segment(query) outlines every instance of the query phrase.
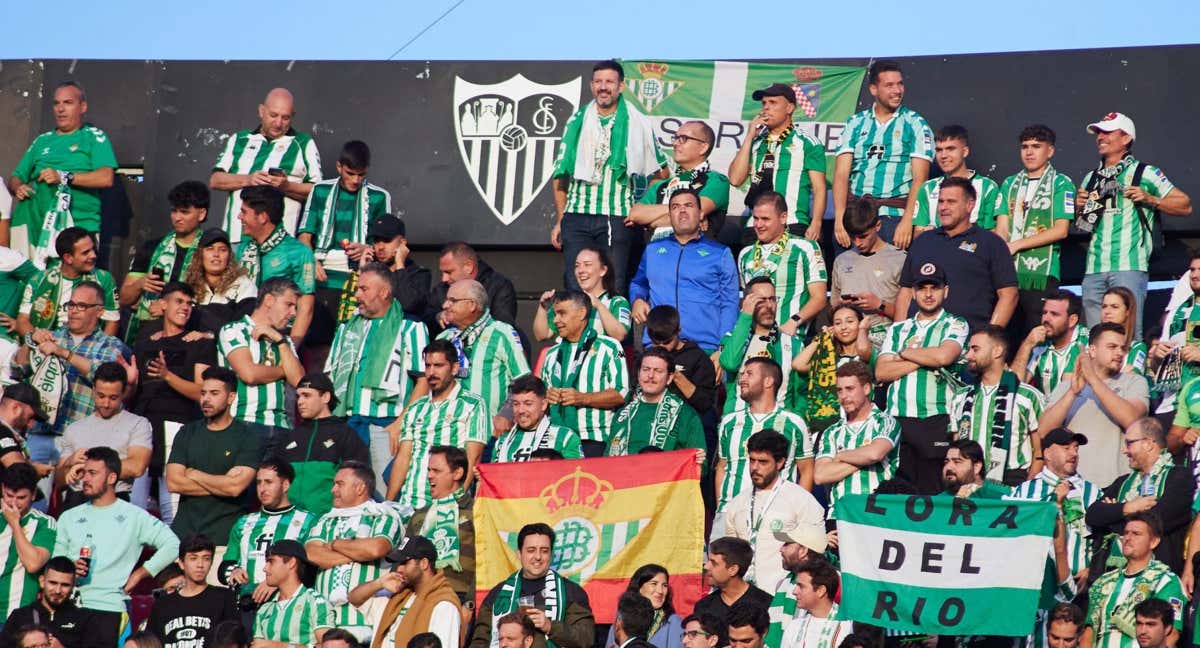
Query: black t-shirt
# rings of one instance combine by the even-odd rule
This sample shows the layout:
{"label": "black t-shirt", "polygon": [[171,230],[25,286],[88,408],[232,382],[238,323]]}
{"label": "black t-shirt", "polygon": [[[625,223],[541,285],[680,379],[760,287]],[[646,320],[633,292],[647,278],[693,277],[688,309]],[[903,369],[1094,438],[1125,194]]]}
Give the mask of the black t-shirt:
{"label": "black t-shirt", "polygon": [[[732,606],[726,604],[719,590],[715,590],[697,602],[694,608],[694,614],[699,616],[705,613],[711,614],[720,620],[721,638],[717,646],[722,646],[728,643],[726,622]],[[754,586],[750,587],[733,605],[750,605],[760,607],[765,610],[769,608],[772,600],[772,595]]]}
{"label": "black t-shirt", "polygon": [[[142,246],[137,250],[130,264],[129,271],[133,273],[149,274],[154,252],[163,239],[145,241]],[[189,249],[176,243],[175,257],[176,261],[169,275],[164,277],[164,282],[180,281],[186,269],[183,262]]]}
{"label": "black t-shirt", "polygon": [[150,377],[147,370],[150,362],[162,352],[169,370],[188,381],[194,378],[195,364],[217,365],[215,339],[204,339],[186,342],[182,339],[187,333],[174,336],[161,336],[157,339],[152,338],[163,330],[161,319],[143,324],[133,348],[138,361],[139,377],[138,391],[132,411],[151,420],[154,434],[151,467],[157,471],[161,470],[164,462],[163,449],[165,445],[163,421],[184,423],[199,419],[202,415],[198,403],[171,388],[163,379]]}
{"label": "black t-shirt", "polygon": [[204,648],[212,629],[224,620],[235,620],[239,619],[232,590],[222,587],[209,586],[198,595],[186,598],[177,592],[155,600],[146,624],[146,630],[156,635],[162,642],[164,648]]}
{"label": "black t-shirt", "polygon": [[[911,288],[919,270],[925,263],[935,263],[945,272],[949,282],[949,292],[943,307],[950,313],[966,319],[972,330],[988,324],[997,300],[996,291],[1000,288],[1017,286],[1015,266],[1006,243],[996,234],[972,224],[964,233],[951,237],[941,228],[931,230],[916,238],[910,248],[899,278],[899,286]],[[916,304],[914,299],[909,313],[915,313]]]}

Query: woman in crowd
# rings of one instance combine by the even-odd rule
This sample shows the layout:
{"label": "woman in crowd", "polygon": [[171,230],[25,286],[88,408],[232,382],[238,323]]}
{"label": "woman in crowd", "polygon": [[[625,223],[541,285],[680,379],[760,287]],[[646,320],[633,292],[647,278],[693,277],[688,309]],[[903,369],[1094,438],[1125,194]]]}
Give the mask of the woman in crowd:
{"label": "woman in crowd", "polygon": [[[650,643],[656,648],[682,648],[682,618],[674,612],[669,584],[669,574],[665,568],[656,564],[646,564],[636,570],[628,583],[627,592],[636,592],[650,601],[654,610],[654,621],[648,634]],[[616,642],[611,628],[605,646],[614,646]]]}
{"label": "woman in crowd", "polygon": [[1126,343],[1128,350],[1122,369],[1122,373],[1135,372],[1144,374],[1146,370],[1147,346],[1140,340],[1134,338],[1138,316],[1134,294],[1127,288],[1118,286],[1109,289],[1103,296],[1101,307],[1101,323],[1114,323],[1122,325],[1125,329]]}
{"label": "woman in crowd", "polygon": [[194,310],[193,321],[200,328],[215,331],[225,324],[251,311],[257,296],[257,287],[246,270],[232,259],[232,249],[227,235],[222,230],[207,230],[199,242],[199,254],[194,255],[183,279],[195,290],[197,306]]}
{"label": "woman in crowd", "polygon": [[833,309],[830,326],[817,336],[793,359],[792,368],[798,373],[807,375],[807,384],[804,416],[808,422],[810,433],[814,437],[838,420],[840,413],[836,392],[836,372],[838,367],[851,360],[858,360],[873,366],[875,358],[869,335],[869,323],[861,309],[844,301]]}
{"label": "woman in crowd", "polygon": [[[621,341],[627,336],[631,323],[630,304],[626,298],[616,293],[614,276],[609,258],[603,250],[595,247],[584,247],[575,259],[574,271],[575,277],[582,291],[589,295],[594,309],[592,324],[597,332]],[[533,334],[538,341],[550,340],[558,334],[554,324],[551,300],[554,291],[547,291],[542,294],[533,323]]]}

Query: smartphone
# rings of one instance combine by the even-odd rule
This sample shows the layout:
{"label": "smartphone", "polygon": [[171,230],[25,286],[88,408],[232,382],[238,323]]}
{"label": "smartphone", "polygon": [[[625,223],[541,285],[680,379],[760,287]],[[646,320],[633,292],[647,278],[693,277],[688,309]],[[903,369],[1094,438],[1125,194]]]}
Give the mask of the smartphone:
{"label": "smartphone", "polygon": [[272,167],[267,170],[268,175],[275,176],[284,176],[286,175],[282,169],[277,167]]}
{"label": "smartphone", "polygon": [[857,300],[856,295],[852,294],[843,294],[840,296],[843,301],[853,301]]}
{"label": "smartphone", "polygon": [[158,281],[162,281],[164,274],[163,269],[159,267],[155,267],[148,273]]}

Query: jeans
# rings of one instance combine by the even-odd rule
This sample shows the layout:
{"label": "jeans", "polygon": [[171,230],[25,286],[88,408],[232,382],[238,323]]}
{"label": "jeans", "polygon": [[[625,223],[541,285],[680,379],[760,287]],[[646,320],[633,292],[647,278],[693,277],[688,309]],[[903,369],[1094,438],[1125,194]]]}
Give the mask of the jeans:
{"label": "jeans", "polygon": [[379,490],[386,492],[387,485],[384,479],[384,474],[394,457],[390,450],[389,436],[386,428],[394,419],[353,415],[348,418],[347,423],[351,428],[355,430],[367,446],[370,454],[371,466],[376,476]]}
{"label": "jeans", "polygon": [[1148,284],[1148,272],[1138,271],[1121,271],[1117,272],[1099,273],[1085,275],[1082,281],[1082,300],[1086,325],[1090,327],[1100,323],[1100,315],[1103,296],[1108,289],[1119,286],[1127,288],[1133,293],[1136,300],[1137,326],[1134,339],[1141,339],[1143,326],[1143,310],[1145,303]]}
{"label": "jeans", "polygon": [[130,502],[142,509],[148,509],[148,504],[153,490],[154,497],[158,503],[160,518],[165,524],[170,525],[174,518],[174,501],[173,494],[168,491],[165,476],[151,476],[149,469],[146,473],[134,480],[130,497]]}
{"label": "jeans", "polygon": [[[60,459],[61,437],[55,435],[39,434],[29,434],[26,441],[29,454],[32,462],[56,465]],[[38,480],[38,487],[45,497],[33,502],[33,508],[44,513],[48,512],[53,486],[53,476],[51,475]]]}
{"label": "jeans", "polygon": [[561,227],[561,238],[564,257],[564,285],[573,289],[579,288],[573,272],[575,258],[584,247],[598,247],[606,252],[611,262],[611,270],[615,271],[614,277],[617,293],[626,294],[629,280],[627,269],[629,264],[630,249],[635,232],[641,231],[625,226],[623,217],[581,214],[568,212],[563,215]]}

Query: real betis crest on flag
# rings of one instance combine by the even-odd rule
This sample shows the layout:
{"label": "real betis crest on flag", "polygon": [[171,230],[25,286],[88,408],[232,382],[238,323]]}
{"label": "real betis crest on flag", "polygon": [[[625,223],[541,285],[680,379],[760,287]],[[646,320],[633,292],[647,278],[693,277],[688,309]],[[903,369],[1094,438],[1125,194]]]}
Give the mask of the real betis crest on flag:
{"label": "real betis crest on flag", "polygon": [[682,122],[697,119],[707,121],[718,137],[711,159],[712,168],[725,171],[745,136],[746,125],[760,110],[761,104],[751,98],[754,91],[778,82],[791,85],[797,96],[797,106],[794,118],[800,128],[824,144],[827,152],[828,173],[832,174],[834,156],[845,121],[853,114],[865,74],[865,67],[715,61],[622,61],[626,74],[626,98],[634,102],[654,123],[661,143],[669,149],[671,137]]}
{"label": "real betis crest on flag", "polygon": [[1032,630],[1052,540],[1056,510],[1052,503],[986,499],[966,499],[947,496],[853,495],[838,500],[838,532],[842,569],[842,600],[837,617],[904,631],[951,635],[1027,636]]}
{"label": "real betis crest on flag", "polygon": [[694,449],[623,457],[527,463],[481,464],[474,512],[477,560],[477,603],[489,590],[521,568],[517,556],[517,536],[523,525],[543,521],[555,529],[556,538],[552,566],[559,574],[580,583],[588,593],[597,622],[612,623],[616,602],[635,568],[652,561],[668,569],[676,612],[686,613],[701,596],[701,568],[703,545],[703,509],[699,491],[699,470]]}

